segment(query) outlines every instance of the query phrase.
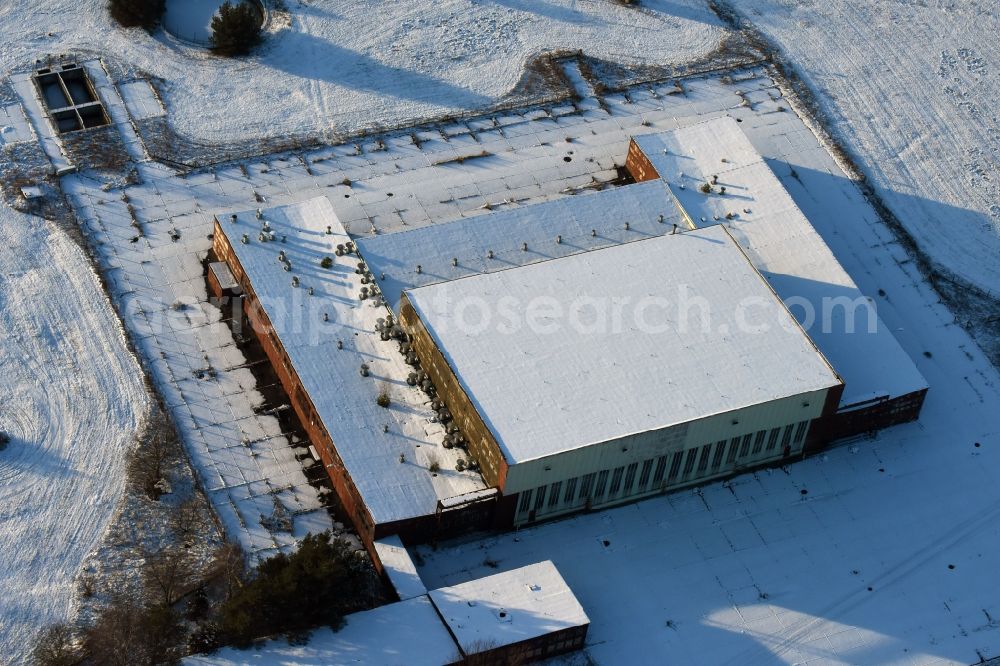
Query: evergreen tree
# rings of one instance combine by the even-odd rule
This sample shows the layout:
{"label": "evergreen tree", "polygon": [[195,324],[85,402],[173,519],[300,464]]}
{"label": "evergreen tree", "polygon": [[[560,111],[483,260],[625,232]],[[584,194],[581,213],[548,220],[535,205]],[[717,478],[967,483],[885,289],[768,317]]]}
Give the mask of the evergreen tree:
{"label": "evergreen tree", "polygon": [[142,27],[151,33],[156,29],[165,10],[165,0],[109,0],[108,6],[111,16],[120,24],[125,27]]}
{"label": "evergreen tree", "polygon": [[211,23],[212,33],[211,39],[214,50],[223,55],[232,56],[247,55],[261,40],[261,18],[258,9],[249,3],[237,1],[235,5],[227,0],[220,8],[218,12],[213,18]]}
{"label": "evergreen tree", "polygon": [[366,572],[363,564],[346,541],[331,538],[329,531],[304,538],[295,552],[290,555],[280,553],[259,564],[255,578],[236,592],[220,609],[220,627],[225,637],[237,644],[245,644],[256,638],[277,633],[301,631],[322,625],[338,626],[344,614],[362,607]]}

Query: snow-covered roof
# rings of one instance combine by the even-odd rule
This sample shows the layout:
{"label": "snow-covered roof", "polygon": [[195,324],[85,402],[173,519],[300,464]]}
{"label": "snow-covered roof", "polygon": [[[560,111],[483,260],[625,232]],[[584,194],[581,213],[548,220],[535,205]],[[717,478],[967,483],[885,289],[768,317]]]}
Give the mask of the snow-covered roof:
{"label": "snow-covered roof", "polygon": [[[872,302],[864,296],[731,116],[722,117],[668,132],[633,137],[635,141],[696,224],[715,224],[717,219],[727,227],[754,264],[803,324],[814,341],[844,380],[845,388],[841,403],[843,407],[882,396],[899,396],[927,387],[926,381],[879,317],[874,317],[871,332],[864,304]],[[849,327],[846,310],[840,303],[859,303],[854,330]],[[699,188],[715,176],[719,177],[713,193],[706,195]],[[808,318],[802,319],[804,302],[816,314],[811,326]],[[726,188],[725,196],[718,193],[721,186]]]}
{"label": "snow-covered roof", "polygon": [[681,224],[680,215],[668,189],[660,181],[652,181],[625,188],[615,188],[593,193],[583,193],[537,204],[517,206],[474,217],[419,228],[403,232],[357,239],[359,251],[375,275],[386,274],[379,286],[388,303],[395,308],[402,292],[412,288],[570,255],[579,252],[657,236],[671,231],[674,223]]}
{"label": "snow-covered roof", "polygon": [[723,227],[717,226],[617,246],[409,290],[408,298],[511,464],[782,398],[835,386],[841,381]]}
{"label": "snow-covered roof", "polygon": [[[350,240],[325,196],[263,211],[259,220],[254,211],[239,213],[234,223],[230,214],[219,215],[220,225],[314,406],[376,524],[435,513],[438,501],[486,487],[478,473],[455,470],[455,461],[462,451],[442,448],[443,428],[434,422],[426,394],[404,383],[410,370],[392,341],[383,342],[375,331],[376,320],[388,311],[357,298],[361,287],[357,255],[335,256],[336,246]],[[376,405],[376,397],[383,386],[389,392],[392,403],[388,409]],[[275,240],[259,241],[265,221]],[[362,362],[369,364],[370,377],[362,377],[359,371]],[[319,265],[324,256],[335,260],[329,270]],[[427,467],[436,460],[441,468],[433,475]],[[279,257],[281,252],[292,268],[289,272]],[[294,277],[300,286],[291,285]]]}
{"label": "snow-covered roof", "polygon": [[458,648],[428,597],[421,596],[346,616],[344,626],[335,631],[325,627],[314,630],[306,645],[292,645],[283,639],[266,641],[247,650],[223,648],[210,655],[195,655],[185,659],[184,663],[193,666],[233,666],[251,663],[270,664],[295,664],[299,666],[327,666],[333,664],[359,664],[385,666],[437,666],[453,662],[458,655]]}
{"label": "snow-covered roof", "polygon": [[426,594],[427,590],[420,578],[413,560],[398,535],[392,535],[373,542],[380,562],[399,598],[403,600]]}
{"label": "snow-covered roof", "polygon": [[538,563],[460,584],[431,591],[430,597],[465,654],[474,654],[483,650],[484,646],[500,647],[535,638],[569,628],[589,625],[589,618],[552,562],[547,560]]}

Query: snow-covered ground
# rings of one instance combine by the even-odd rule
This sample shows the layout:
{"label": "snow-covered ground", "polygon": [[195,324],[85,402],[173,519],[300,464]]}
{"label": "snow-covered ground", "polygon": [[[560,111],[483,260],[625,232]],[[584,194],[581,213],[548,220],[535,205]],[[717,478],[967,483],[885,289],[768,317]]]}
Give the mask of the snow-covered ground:
{"label": "snow-covered ground", "polygon": [[97,545],[123,492],[126,449],[131,445],[149,405],[140,368],[127,348],[121,327],[86,256],[66,234],[37,218],[19,214],[0,204],[0,232],[5,244],[0,256],[0,427],[13,438],[0,457],[0,662],[19,663],[31,649],[33,636],[47,624],[72,620],[74,610],[74,580],[88,552]]}
{"label": "snow-covered ground", "polygon": [[161,78],[173,125],[180,133],[199,140],[222,142],[294,134],[339,133],[491,106],[518,84],[529,58],[554,49],[586,49],[587,54],[617,61],[662,64],[685,62],[705,55],[717,47],[726,30],[702,0],[646,0],[641,11],[610,0],[443,0],[407,2],[392,0],[287,2],[289,20],[273,12],[268,42],[253,58],[237,61],[210,57],[200,48],[183,45],[161,32],[151,37],[140,30],[125,31],[112,25],[103,0],[0,3],[0,72],[29,65],[44,55],[87,50],[110,55]]}
{"label": "snow-covered ground", "polygon": [[933,260],[967,281],[1000,296],[1000,39],[1000,4],[993,0],[870,1],[838,0],[728,0],[731,5],[780,47],[795,69],[815,91],[817,101],[830,118],[831,128],[859,160],[880,196]]}

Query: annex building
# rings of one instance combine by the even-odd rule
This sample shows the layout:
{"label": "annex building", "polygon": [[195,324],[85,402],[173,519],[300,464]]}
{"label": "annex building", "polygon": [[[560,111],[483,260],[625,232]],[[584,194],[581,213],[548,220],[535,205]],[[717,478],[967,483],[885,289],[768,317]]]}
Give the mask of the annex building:
{"label": "annex building", "polygon": [[[634,138],[626,165],[638,183],[391,233],[354,239],[347,234],[326,197],[268,210],[217,216],[213,250],[220,263],[210,271],[213,291],[243,292],[243,307],[342,502],[377,563],[395,534],[408,544],[482,527],[505,528],[571,512],[608,506],[800,457],[833,440],[917,418],[928,386],[877,314],[862,328],[850,326],[848,309],[826,309],[827,301],[865,303],[864,297],[733,120],[724,118],[684,129]],[[788,302],[807,303],[830,317],[817,324],[789,310]]]}

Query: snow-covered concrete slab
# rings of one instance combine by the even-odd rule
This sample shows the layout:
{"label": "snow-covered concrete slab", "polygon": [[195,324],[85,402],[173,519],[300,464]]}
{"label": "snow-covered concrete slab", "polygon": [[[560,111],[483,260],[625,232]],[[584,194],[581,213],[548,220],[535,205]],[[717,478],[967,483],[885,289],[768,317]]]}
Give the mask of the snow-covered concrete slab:
{"label": "snow-covered concrete slab", "polygon": [[12,104],[6,106],[0,107],[0,145],[6,145],[18,143],[31,140],[33,137],[30,127],[20,104]]}

